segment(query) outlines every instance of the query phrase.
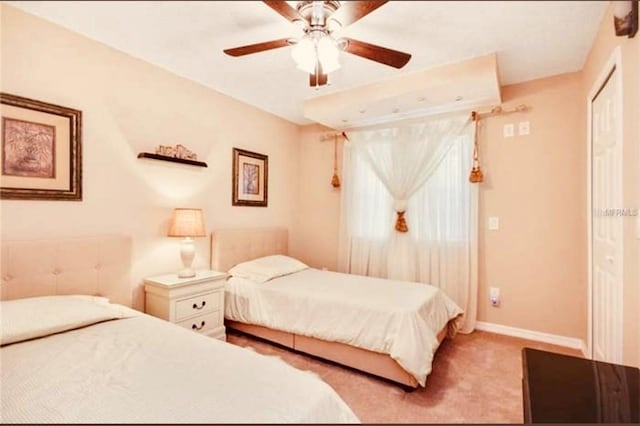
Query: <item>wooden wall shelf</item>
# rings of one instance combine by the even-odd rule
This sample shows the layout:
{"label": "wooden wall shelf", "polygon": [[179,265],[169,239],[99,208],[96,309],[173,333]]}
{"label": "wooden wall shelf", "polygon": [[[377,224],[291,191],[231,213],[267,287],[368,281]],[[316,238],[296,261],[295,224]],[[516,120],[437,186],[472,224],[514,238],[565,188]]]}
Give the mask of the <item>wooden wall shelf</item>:
{"label": "wooden wall shelf", "polygon": [[139,153],[137,158],[147,158],[152,159],[172,162],[177,163],[187,164],[195,166],[204,167],[208,167],[206,163],[204,162],[194,160],[184,159],[156,154],[152,153],[143,152]]}

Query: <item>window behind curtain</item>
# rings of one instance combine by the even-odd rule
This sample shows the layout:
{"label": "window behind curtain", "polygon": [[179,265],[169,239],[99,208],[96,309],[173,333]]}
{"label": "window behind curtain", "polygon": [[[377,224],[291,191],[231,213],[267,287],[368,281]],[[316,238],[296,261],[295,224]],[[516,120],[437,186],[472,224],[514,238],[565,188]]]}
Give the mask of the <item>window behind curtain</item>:
{"label": "window behind curtain", "polygon": [[[351,225],[354,237],[365,240],[384,240],[388,238],[393,228],[395,213],[390,207],[393,203],[393,199],[370,165],[359,155],[355,155],[353,173],[354,198],[352,208],[356,211],[363,213],[357,215],[360,219]],[[389,152],[391,147],[389,142],[376,143],[376,150]]]}
{"label": "window behind curtain", "polygon": [[[454,143],[435,173],[429,180],[409,201],[407,212],[407,220],[412,238],[418,242],[423,243],[438,241],[463,241],[468,239],[468,207],[469,192],[468,172],[471,166],[471,153],[467,136],[460,136]],[[351,207],[360,212],[358,222],[352,224],[353,234],[358,239],[376,241],[387,239],[392,232],[396,232],[393,227],[396,215],[392,208],[393,200],[388,191],[365,160],[356,155],[354,159],[353,180],[355,198]],[[390,150],[390,142],[376,144],[376,150]]]}
{"label": "window behind curtain", "polygon": [[471,167],[471,151],[467,143],[468,137],[463,136],[456,139],[450,150],[434,174],[418,192],[410,199],[407,214],[408,223],[413,227],[413,237],[420,242],[460,242],[468,240],[469,195],[470,185],[468,181],[468,174]]}

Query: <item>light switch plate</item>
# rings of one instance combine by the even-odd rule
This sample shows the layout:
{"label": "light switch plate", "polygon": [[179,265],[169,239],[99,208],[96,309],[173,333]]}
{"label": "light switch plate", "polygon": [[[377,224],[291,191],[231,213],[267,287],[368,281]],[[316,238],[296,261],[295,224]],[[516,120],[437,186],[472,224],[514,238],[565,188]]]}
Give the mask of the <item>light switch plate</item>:
{"label": "light switch plate", "polygon": [[529,135],[530,133],[530,122],[528,121],[523,121],[525,122],[520,122],[518,128],[518,134],[521,135]]}
{"label": "light switch plate", "polygon": [[509,124],[505,124],[503,130],[503,136],[506,138],[515,136],[514,135],[514,124],[510,123]]}
{"label": "light switch plate", "polygon": [[498,230],[499,228],[499,218],[497,217],[489,217],[489,221],[488,226],[489,230]]}

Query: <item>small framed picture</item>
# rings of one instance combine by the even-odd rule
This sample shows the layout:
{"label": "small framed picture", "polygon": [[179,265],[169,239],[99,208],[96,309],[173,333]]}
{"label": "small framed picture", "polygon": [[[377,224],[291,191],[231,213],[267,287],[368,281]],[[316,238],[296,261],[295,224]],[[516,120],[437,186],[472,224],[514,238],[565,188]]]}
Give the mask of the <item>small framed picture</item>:
{"label": "small framed picture", "polygon": [[68,200],[77,201],[82,200],[82,172],[81,111],[0,92],[1,121],[0,144],[1,148],[0,169],[0,198],[5,199],[42,200]]}
{"label": "small framed picture", "polygon": [[253,206],[266,207],[268,204],[268,156],[261,154],[248,151],[233,147],[232,206]]}

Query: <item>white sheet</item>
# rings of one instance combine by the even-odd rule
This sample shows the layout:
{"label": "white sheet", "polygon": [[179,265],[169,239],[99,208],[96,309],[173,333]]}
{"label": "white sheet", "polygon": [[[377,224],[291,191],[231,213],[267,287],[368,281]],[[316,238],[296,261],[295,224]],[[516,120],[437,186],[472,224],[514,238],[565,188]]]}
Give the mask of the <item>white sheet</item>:
{"label": "white sheet", "polygon": [[324,423],[357,422],[355,415],[329,386],[312,373],[297,370],[275,357],[268,357],[193,332],[147,315],[140,315],[135,317],[104,322],[84,328],[0,347],[0,421],[4,423],[247,423]]}
{"label": "white sheet", "polygon": [[438,345],[437,335],[451,319],[458,318],[463,312],[452,300],[436,287],[424,284],[396,281],[310,269],[258,284],[242,278],[232,277],[227,281],[225,296],[225,318],[241,322],[249,323],[330,341],[335,341],[390,355],[395,360],[423,386],[430,371],[433,357]]}

